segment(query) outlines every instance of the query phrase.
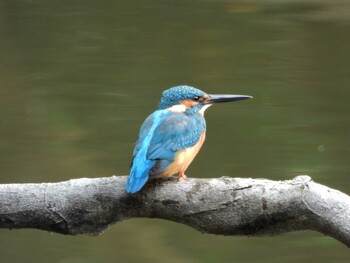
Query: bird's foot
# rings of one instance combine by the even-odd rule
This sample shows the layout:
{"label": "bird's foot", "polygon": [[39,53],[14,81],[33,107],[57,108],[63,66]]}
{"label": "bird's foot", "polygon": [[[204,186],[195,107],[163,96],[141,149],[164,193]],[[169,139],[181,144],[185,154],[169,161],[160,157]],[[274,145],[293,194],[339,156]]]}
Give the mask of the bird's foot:
{"label": "bird's foot", "polygon": [[184,181],[187,177],[184,173],[179,173],[179,182]]}

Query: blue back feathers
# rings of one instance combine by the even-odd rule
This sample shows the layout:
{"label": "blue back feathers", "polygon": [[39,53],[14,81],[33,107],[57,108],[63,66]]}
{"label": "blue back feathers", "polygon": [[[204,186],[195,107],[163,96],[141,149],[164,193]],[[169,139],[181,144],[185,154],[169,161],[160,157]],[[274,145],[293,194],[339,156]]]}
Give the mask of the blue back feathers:
{"label": "blue back feathers", "polygon": [[130,193],[134,193],[138,191],[142,188],[149,178],[153,178],[160,174],[174,161],[175,155],[178,151],[194,146],[198,141],[202,133],[206,128],[205,120],[200,114],[193,114],[201,108],[188,110],[184,113],[171,112],[165,109],[178,104],[183,100],[190,99],[196,96],[201,97],[205,95],[203,91],[187,86],[177,86],[164,91],[157,110],[148,117],[144,122],[141,127],[138,140],[134,149],[130,175],[126,184],[126,191]]}

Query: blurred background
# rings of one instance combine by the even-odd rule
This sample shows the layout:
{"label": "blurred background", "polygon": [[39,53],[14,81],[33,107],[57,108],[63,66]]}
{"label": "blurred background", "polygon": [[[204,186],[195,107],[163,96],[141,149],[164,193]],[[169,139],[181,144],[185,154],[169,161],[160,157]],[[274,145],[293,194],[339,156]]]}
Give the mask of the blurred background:
{"label": "blurred background", "polygon": [[[208,127],[206,144],[186,173],[192,177],[218,177],[223,176],[265,178],[276,180],[286,180],[302,174],[308,174],[317,182],[350,194],[349,172],[350,168],[350,2],[346,0],[295,0],[237,1],[233,0],[141,1],[82,1],[2,0],[0,7],[0,183],[53,182],[83,177],[99,177],[128,174],[131,155],[140,124],[157,106],[162,90],[178,84],[188,84],[212,93],[231,93],[252,95],[255,99],[210,108],[206,113]],[[124,262],[320,262],[349,262],[350,254],[347,248],[337,241],[314,232],[293,233],[277,237],[226,237],[202,234],[186,226],[156,219],[134,219],[114,225],[100,236],[66,236],[35,230],[0,230],[0,262],[57,262],[61,263]]]}

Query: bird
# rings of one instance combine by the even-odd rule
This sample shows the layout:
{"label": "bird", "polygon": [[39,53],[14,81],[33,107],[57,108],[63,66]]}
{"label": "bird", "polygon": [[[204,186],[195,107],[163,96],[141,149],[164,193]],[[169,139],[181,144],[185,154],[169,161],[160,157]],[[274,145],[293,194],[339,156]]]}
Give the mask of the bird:
{"label": "bird", "polygon": [[186,178],[185,172],[199,151],[205,139],[206,129],[206,122],[204,116],[205,110],[214,104],[249,99],[253,96],[243,95],[219,94],[209,94],[196,88],[186,85],[179,85],[163,91],[161,99],[156,110],[146,118],[140,128],[139,135],[134,148],[130,172],[129,176],[125,185],[126,192],[133,193],[139,192],[150,179],[166,177],[172,175],[179,174],[179,182]]}

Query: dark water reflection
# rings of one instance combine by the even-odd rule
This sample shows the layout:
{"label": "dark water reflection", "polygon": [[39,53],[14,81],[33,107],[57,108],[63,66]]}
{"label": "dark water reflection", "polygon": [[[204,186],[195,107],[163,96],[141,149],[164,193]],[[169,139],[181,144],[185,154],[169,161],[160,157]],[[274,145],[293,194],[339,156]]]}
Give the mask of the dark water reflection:
{"label": "dark water reflection", "polygon": [[[208,131],[206,144],[187,173],[193,177],[241,176],[281,180],[308,173],[316,181],[349,193],[350,119],[350,50],[350,4],[346,1],[267,1],[263,4],[259,2],[217,1],[145,1],[103,3],[87,1],[3,1],[0,5],[0,143],[1,183],[61,181],[71,178],[109,176],[113,174],[127,174],[133,145],[141,122],[155,108],[162,90],[177,84],[189,84],[213,93],[233,93],[254,95],[254,100],[214,107],[207,111]],[[29,258],[35,262],[178,262],[347,262],[350,256],[344,246],[333,240],[313,233],[292,234],[281,237],[267,238],[222,237],[200,234],[185,226],[158,220],[132,220],[114,226],[100,237],[68,237],[31,230],[15,231],[2,230],[0,238],[0,262],[27,262]]]}

